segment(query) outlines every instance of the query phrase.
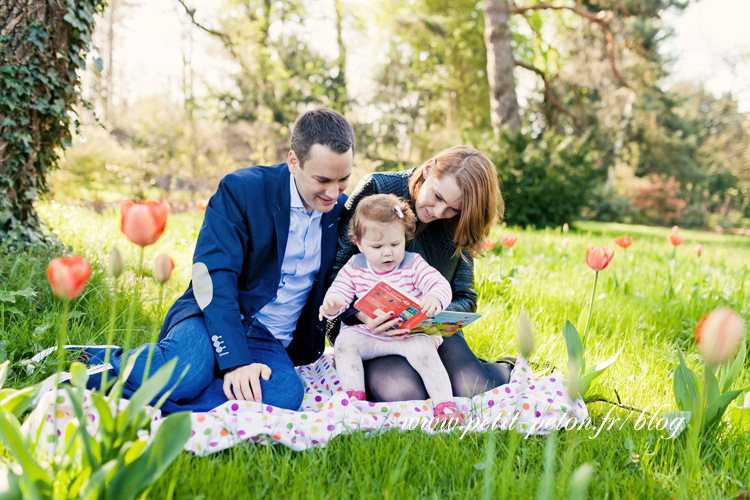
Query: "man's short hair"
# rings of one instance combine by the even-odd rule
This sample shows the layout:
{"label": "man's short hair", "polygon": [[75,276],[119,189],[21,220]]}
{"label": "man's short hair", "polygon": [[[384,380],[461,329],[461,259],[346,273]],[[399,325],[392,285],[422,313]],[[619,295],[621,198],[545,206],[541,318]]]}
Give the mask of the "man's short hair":
{"label": "man's short hair", "polygon": [[291,148],[302,166],[310,156],[310,150],[314,144],[320,144],[328,147],[333,151],[342,154],[353,148],[355,142],[353,129],[344,116],[335,111],[327,109],[319,109],[304,113],[296,121],[293,128],[291,144]]}

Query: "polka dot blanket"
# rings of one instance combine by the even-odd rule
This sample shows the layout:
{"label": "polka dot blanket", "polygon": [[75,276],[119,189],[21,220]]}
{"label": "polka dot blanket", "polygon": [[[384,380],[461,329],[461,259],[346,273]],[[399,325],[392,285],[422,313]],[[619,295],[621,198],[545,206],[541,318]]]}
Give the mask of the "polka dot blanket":
{"label": "polka dot blanket", "polygon": [[[545,434],[556,428],[580,424],[589,418],[582,400],[570,401],[567,390],[567,382],[558,375],[534,376],[526,360],[519,356],[509,383],[470,398],[454,398],[465,423],[448,422],[445,428],[432,429],[429,425],[434,410],[430,400],[381,403],[363,402],[347,398],[340,385],[333,363],[333,356],[327,354],[311,365],[299,367],[298,372],[304,384],[305,394],[302,406],[297,412],[253,402],[230,401],[208,412],[192,414],[192,434],[184,448],[198,455],[205,455],[232,447],[244,441],[282,444],[295,450],[304,450],[314,446],[324,446],[337,435],[360,431],[370,433],[393,429],[405,431],[420,427],[427,432],[480,432],[491,428],[512,429],[525,434]],[[50,392],[43,397],[23,426],[32,436],[41,431],[39,443],[43,446],[54,441],[52,410],[54,406],[54,393]],[[62,431],[75,418],[66,391],[60,389],[57,393],[58,431]],[[98,426],[98,415],[88,396],[84,404],[89,432],[94,436]],[[159,427],[161,413],[156,409],[152,416],[151,433]],[[120,408],[128,404],[123,399]]]}

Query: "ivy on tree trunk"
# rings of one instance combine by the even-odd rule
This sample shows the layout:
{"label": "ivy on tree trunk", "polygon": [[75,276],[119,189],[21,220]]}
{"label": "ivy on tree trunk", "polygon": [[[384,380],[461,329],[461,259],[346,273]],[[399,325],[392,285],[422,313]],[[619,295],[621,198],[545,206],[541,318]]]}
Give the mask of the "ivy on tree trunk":
{"label": "ivy on tree trunk", "polygon": [[94,15],[105,7],[104,0],[0,0],[0,241],[12,247],[51,241],[43,233],[33,203],[49,190],[47,176],[57,166],[60,150],[70,145],[70,125],[78,126],[73,107],[79,100],[79,71],[85,70],[85,60],[94,26]]}

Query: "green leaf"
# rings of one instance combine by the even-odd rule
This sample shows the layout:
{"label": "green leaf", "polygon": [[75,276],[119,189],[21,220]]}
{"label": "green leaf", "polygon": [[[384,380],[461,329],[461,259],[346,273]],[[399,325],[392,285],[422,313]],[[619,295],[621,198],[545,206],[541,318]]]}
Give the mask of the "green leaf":
{"label": "green leaf", "polygon": [[69,313],[69,318],[72,319],[77,319],[85,316],[85,313],[84,313],[80,311],[73,311]]}
{"label": "green leaf", "polygon": [[168,383],[177,362],[177,358],[173,358],[163,366],[152,376],[129,398],[130,402],[124,412],[117,417],[117,427],[118,431],[122,431],[137,415],[145,406],[149,404]]}
{"label": "green leaf", "polygon": [[142,452],[138,458],[118,471],[109,485],[108,500],[130,500],[134,498],[157,479],[180,453],[191,434],[190,412],[182,412],[171,415],[163,420],[151,442]]}
{"label": "green leaf", "polygon": [[704,369],[704,378],[705,399],[706,405],[708,405],[720,396],[721,392],[719,388],[719,384],[716,378],[713,367],[706,363]]}
{"label": "green leaf", "polygon": [[92,467],[99,463],[94,453],[92,443],[92,437],[85,428],[86,416],[84,413],[82,405],[83,395],[83,389],[76,389],[66,386],[65,388],[69,395],[70,400],[79,423],[79,433],[83,446],[83,450],[87,459]]}
{"label": "green leaf", "polygon": [[562,333],[566,343],[568,359],[577,359],[579,366],[581,375],[585,374],[585,366],[584,351],[580,336],[577,329],[575,327],[569,320],[564,325]]}
{"label": "green leaf", "polygon": [[614,363],[621,353],[620,349],[616,354],[603,362],[596,365],[586,370],[586,374],[581,379],[579,383],[580,391],[581,396],[585,396],[593,382],[600,377],[607,368]]}
{"label": "green leaf", "polygon": [[740,374],[744,364],[746,356],[747,344],[747,339],[744,337],[740,348],[731,365],[729,364],[722,369],[721,378],[721,382],[720,384],[722,393],[728,391],[734,382]]}
{"label": "green leaf", "polygon": [[0,365],[0,389],[2,388],[4,384],[8,374],[9,364],[10,366],[10,361],[6,361],[1,364]]}
{"label": "green leaf", "polygon": [[681,434],[688,426],[692,415],[692,413],[688,411],[678,411],[676,412],[667,412],[663,414],[663,418],[666,422],[666,426],[665,430],[671,429],[672,423],[682,419],[682,421],[677,424],[678,428],[675,430],[670,432],[675,438]]}
{"label": "green leaf", "polygon": [[0,409],[11,412],[13,414],[17,417],[19,417],[27,410],[38,390],[38,387],[32,386],[17,391],[0,401]]}
{"label": "green leaf", "polygon": [[29,287],[11,293],[18,296],[22,296],[26,298],[32,298],[37,296],[37,294],[34,290],[33,288]]}
{"label": "green leaf", "polygon": [[593,476],[594,468],[590,463],[584,463],[576,469],[573,473],[568,486],[568,498],[572,500],[587,500],[589,484]]}
{"label": "green leaf", "polygon": [[696,374],[687,367],[683,356],[681,350],[678,349],[679,363],[675,370],[673,383],[675,399],[676,404],[681,411],[686,411],[695,412],[698,404],[698,389],[700,386],[700,382]]}
{"label": "green leaf", "polygon": [[4,464],[0,464],[0,500],[14,500],[22,498],[22,490],[21,492],[19,477],[8,469],[9,468]]}
{"label": "green leaf", "polygon": [[10,303],[15,303],[15,295],[11,293],[3,291],[4,292],[0,292],[0,301]]}
{"label": "green leaf", "polygon": [[746,390],[750,388],[749,386],[743,389],[727,392],[723,394],[718,398],[709,404],[707,406],[704,415],[704,430],[710,429],[719,422],[724,413],[731,402]]}
{"label": "green leaf", "polygon": [[29,442],[24,438],[17,420],[15,416],[8,411],[0,410],[0,439],[23,469],[23,475],[20,480],[22,484],[36,493],[32,498],[52,498],[52,481],[47,473],[35,460],[29,446]]}

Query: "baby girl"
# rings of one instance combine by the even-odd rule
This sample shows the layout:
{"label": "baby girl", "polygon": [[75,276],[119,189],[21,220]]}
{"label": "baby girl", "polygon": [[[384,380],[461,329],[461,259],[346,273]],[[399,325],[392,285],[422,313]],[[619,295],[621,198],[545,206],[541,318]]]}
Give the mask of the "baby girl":
{"label": "baby girl", "polygon": [[[320,317],[332,318],[342,313],[357,298],[364,296],[374,285],[383,280],[419,299],[423,311],[429,316],[442,310],[451,302],[452,294],[449,282],[418,254],[404,251],[406,239],[413,237],[417,219],[406,202],[392,194],[379,194],[364,198],[358,205],[350,222],[349,237],[358,247],[361,253],[353,256],[342,268],[327,293],[320,309]],[[402,355],[420,375],[434,406],[435,420],[462,419],[452,398],[451,382],[437,351],[443,340],[440,335],[411,334],[398,337],[386,337],[373,334],[364,324],[356,325],[343,325],[334,345],[337,371],[343,387],[349,397],[365,401],[363,361],[387,355]]]}

